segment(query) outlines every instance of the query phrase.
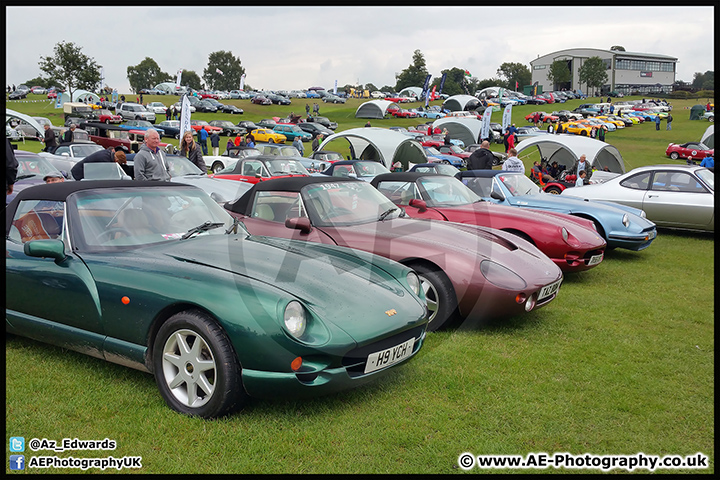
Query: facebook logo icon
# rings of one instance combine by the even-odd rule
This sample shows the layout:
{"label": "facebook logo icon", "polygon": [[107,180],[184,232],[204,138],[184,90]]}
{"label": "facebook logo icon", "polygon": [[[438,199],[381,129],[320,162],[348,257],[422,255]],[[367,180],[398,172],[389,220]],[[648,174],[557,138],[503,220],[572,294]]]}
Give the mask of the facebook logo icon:
{"label": "facebook logo icon", "polygon": [[13,470],[24,470],[25,466],[25,462],[24,455],[11,455],[10,458],[10,469]]}
{"label": "facebook logo icon", "polygon": [[10,451],[15,452],[23,452],[25,448],[25,442],[24,437],[10,437]]}

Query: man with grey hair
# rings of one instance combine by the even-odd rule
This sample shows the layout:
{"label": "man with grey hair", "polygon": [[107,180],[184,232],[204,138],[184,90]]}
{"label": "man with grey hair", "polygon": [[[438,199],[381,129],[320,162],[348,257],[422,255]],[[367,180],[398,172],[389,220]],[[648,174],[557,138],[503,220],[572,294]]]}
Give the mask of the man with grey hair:
{"label": "man with grey hair", "polygon": [[169,165],[164,155],[164,152],[159,148],[160,140],[158,131],[153,129],[148,129],[145,134],[144,144],[140,147],[139,151],[134,158],[134,172],[135,180],[143,180],[170,181],[171,178]]}
{"label": "man with grey hair", "polygon": [[69,126],[71,127],[65,131],[62,140],[65,143],[69,143],[73,142],[74,138],[74,132],[77,127],[77,125],[73,123]]}

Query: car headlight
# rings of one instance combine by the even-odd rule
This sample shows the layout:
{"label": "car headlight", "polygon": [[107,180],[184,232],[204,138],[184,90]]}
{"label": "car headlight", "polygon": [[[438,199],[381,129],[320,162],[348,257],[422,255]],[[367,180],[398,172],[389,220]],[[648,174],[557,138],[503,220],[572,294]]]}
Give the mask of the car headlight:
{"label": "car headlight", "polygon": [[489,282],[498,287],[514,290],[521,290],[527,287],[526,282],[517,274],[509,269],[495,262],[488,260],[483,260],[480,265],[480,269],[482,274]]}
{"label": "car headlight", "polygon": [[565,242],[568,242],[569,235],[567,229],[564,227],[561,228],[561,233],[562,237]]}
{"label": "car headlight", "polygon": [[289,302],[284,311],[284,323],[287,330],[290,334],[299,339],[305,332],[307,324],[305,310],[299,302],[292,300],[294,301]]}
{"label": "car headlight", "polygon": [[413,293],[419,296],[420,292],[420,281],[418,276],[415,272],[411,271],[407,274],[407,281]]}
{"label": "car headlight", "polygon": [[622,218],[622,223],[626,228],[629,227],[630,221],[629,223],[629,218],[627,214],[624,214]]}

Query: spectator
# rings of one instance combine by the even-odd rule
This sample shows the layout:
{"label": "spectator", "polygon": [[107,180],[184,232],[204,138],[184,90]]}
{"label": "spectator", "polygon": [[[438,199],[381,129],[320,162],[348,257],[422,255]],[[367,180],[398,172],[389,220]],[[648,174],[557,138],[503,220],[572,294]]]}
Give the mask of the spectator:
{"label": "spectator", "polygon": [[245,145],[248,147],[255,147],[254,138],[251,133],[246,136]]}
{"label": "spectator", "polygon": [[599,140],[604,142],[605,140],[605,136],[606,132],[604,128],[599,128],[598,134],[598,138]]}
{"label": "spectator", "polygon": [[164,152],[159,148],[160,138],[157,130],[150,129],[146,132],[143,144],[134,158],[134,168],[135,180],[146,181],[146,180],[159,181],[170,181],[171,178],[169,165],[164,156]]}
{"label": "spectator", "polygon": [[554,178],[557,179],[559,176],[562,170],[559,166],[557,161],[553,161],[549,168],[548,169],[548,174]]}
{"label": "spectator", "polygon": [[477,170],[492,169],[494,161],[494,155],[489,149],[489,142],[486,140],[482,142],[481,147],[472,152],[468,159],[467,170]]}
{"label": "spectator", "polygon": [[700,164],[701,167],[705,167],[707,168],[714,169],[714,157],[710,156],[704,158]]}
{"label": "spectator", "polygon": [[587,174],[585,170],[582,170],[578,175],[576,180],[575,187],[580,187],[584,185]]}
{"label": "spectator", "polygon": [[655,118],[656,131],[659,131],[660,129],[660,124],[661,120],[660,115],[656,113]]}
{"label": "spectator", "polygon": [[297,149],[301,156],[304,156],[304,148],[301,140],[299,136],[296,136],[293,141],[292,145]]}
{"label": "spectator", "polygon": [[241,134],[239,133],[238,133],[233,142],[235,146],[241,146],[242,143],[243,145],[243,138]]}
{"label": "spectator", "polygon": [[70,125],[70,128],[65,131],[62,139],[63,143],[69,143],[73,142],[74,138],[74,132],[77,127],[78,126],[74,123]]}
{"label": "spectator", "polygon": [[446,127],[444,130],[443,128],[444,141],[444,145],[451,145],[451,140],[449,132]]}
{"label": "spectator", "polygon": [[64,176],[60,173],[58,172],[54,172],[56,173],[51,173],[44,176],[43,180],[46,184],[55,183],[61,183],[65,181],[65,180]]}
{"label": "spectator", "polygon": [[48,152],[52,152],[57,147],[57,143],[55,133],[51,126],[45,123],[44,128],[45,132],[44,133],[44,138],[43,140],[45,144],[43,151]]}
{"label": "spectator", "polygon": [[219,154],[219,147],[220,137],[216,129],[210,136],[210,140],[213,153],[213,156],[218,156]]}
{"label": "spectator", "polygon": [[668,113],[668,115],[666,119],[666,129],[667,131],[672,130],[671,124],[673,119],[670,113]]}
{"label": "spectator", "polygon": [[579,159],[575,164],[571,172],[576,174],[579,175],[579,172],[585,170],[585,171],[589,171],[590,170],[590,166],[589,162],[587,162],[585,154],[582,154]]}
{"label": "spectator", "polygon": [[235,146],[235,145],[232,139],[229,138],[227,143],[226,146],[226,151],[230,150],[231,148]]}
{"label": "spectator", "polygon": [[200,149],[194,139],[191,131],[185,131],[180,144],[180,154],[184,156],[200,169],[203,173],[207,173],[207,167],[203,159]]}
{"label": "spectator", "polygon": [[172,112],[171,107],[168,106],[165,112],[166,118],[166,120],[171,120],[172,116]]}
{"label": "spectator", "polygon": [[18,163],[16,158],[11,144],[9,138],[6,138],[6,195],[9,195],[13,193],[13,186],[16,180],[18,167]]}
{"label": "spectator", "polygon": [[317,151],[321,142],[323,138],[323,134],[321,133],[316,136],[311,145],[312,149],[313,152]]}
{"label": "spectator", "polygon": [[503,170],[516,172],[525,173],[525,167],[523,163],[517,156],[517,150],[514,148],[508,150],[509,157],[504,161],[502,168]]}
{"label": "spectator", "polygon": [[88,163],[115,162],[121,165],[126,164],[126,155],[123,147],[110,148],[92,153],[75,164],[71,170],[71,174],[74,179],[78,181],[82,180],[84,177],[84,165]]}
{"label": "spectator", "polygon": [[208,133],[204,126],[202,126],[200,130],[198,132],[198,138],[199,142],[198,142],[202,148],[203,155],[207,155],[208,154],[208,150],[207,143]]}
{"label": "spectator", "polygon": [[542,186],[546,182],[556,180],[548,172],[543,169],[541,165],[541,161],[535,161],[532,168],[532,174],[533,178],[538,180],[538,181]]}

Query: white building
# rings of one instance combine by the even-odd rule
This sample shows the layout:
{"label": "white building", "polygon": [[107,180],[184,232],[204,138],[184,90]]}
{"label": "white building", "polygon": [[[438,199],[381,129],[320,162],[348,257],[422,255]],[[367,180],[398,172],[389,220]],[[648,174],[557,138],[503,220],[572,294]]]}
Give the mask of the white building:
{"label": "white building", "polygon": [[[675,81],[677,58],[665,55],[590,48],[576,48],[557,51],[540,57],[530,62],[532,74],[532,82],[542,86],[543,91],[562,90],[580,90],[587,94],[587,85],[580,83],[579,78],[579,71],[584,62],[591,57],[600,57],[607,65],[608,83],[602,87],[601,95],[614,91],[619,93],[628,94],[636,92],[640,94],[667,93],[671,92]],[[564,84],[551,84],[547,77],[548,73],[553,62],[559,60],[566,61],[571,73],[571,82]]]}

